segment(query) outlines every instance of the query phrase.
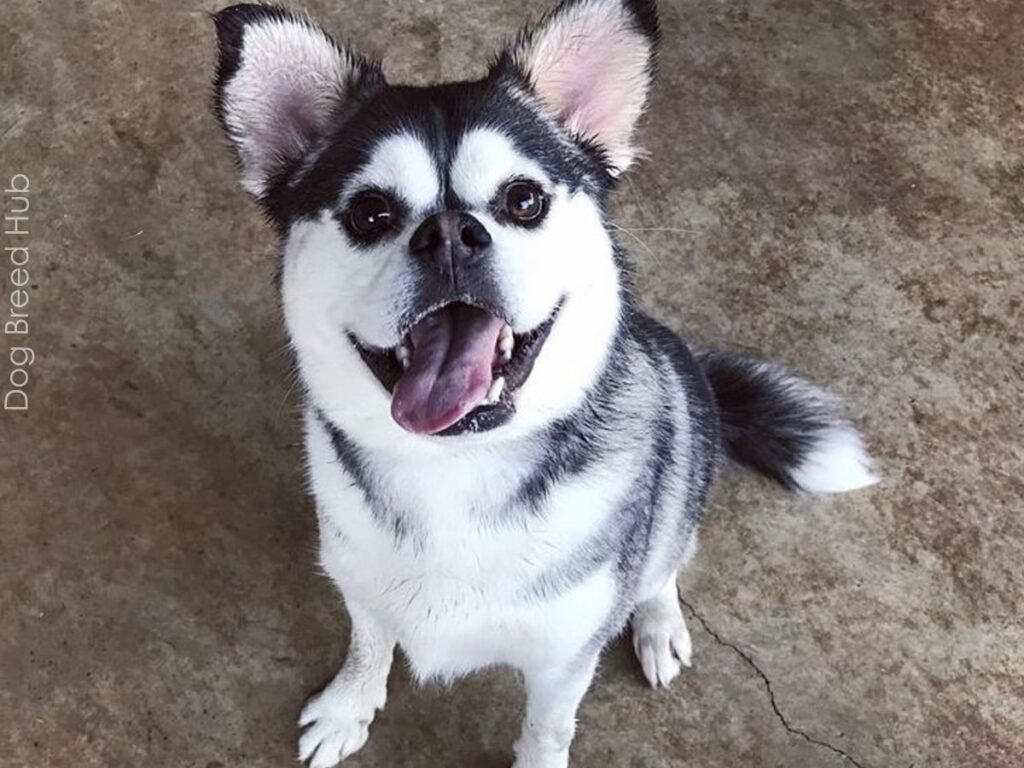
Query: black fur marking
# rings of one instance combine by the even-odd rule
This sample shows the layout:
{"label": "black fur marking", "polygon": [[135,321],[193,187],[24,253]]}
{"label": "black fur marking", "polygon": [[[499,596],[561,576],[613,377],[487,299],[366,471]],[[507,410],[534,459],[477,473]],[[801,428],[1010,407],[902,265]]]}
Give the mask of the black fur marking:
{"label": "black fur marking", "polygon": [[[573,552],[566,561],[542,575],[531,587],[529,595],[535,599],[550,600],[575,586],[608,562],[614,562],[616,577],[616,602],[595,637],[598,646],[619,631],[633,609],[631,599],[650,552],[650,542],[668,474],[675,465],[674,446],[678,437],[668,390],[664,390],[662,416],[647,428],[653,430],[653,441],[643,470],[626,491],[623,502],[614,515],[613,522],[595,533],[593,538]],[[608,461],[610,457],[595,452],[591,461]]]}
{"label": "black fur marking", "polygon": [[606,409],[614,403],[616,391],[625,374],[623,369],[626,357],[622,352],[624,337],[621,329],[613,342],[608,363],[579,408],[571,414],[549,426],[540,441],[548,450],[521,485],[510,501],[509,512],[525,507],[534,514],[539,514],[553,485],[564,479],[581,473],[597,460],[605,458],[609,441],[604,430],[612,428]]}
{"label": "black fur marking", "polygon": [[391,531],[397,544],[402,543],[408,536],[410,531],[405,517],[377,495],[374,490],[376,484],[371,474],[371,470],[360,448],[354,443],[322,413],[318,410],[315,415],[327,434],[340,464],[363,494],[366,503],[377,523]]}
{"label": "black fur marking", "polygon": [[656,0],[623,0],[625,6],[630,12],[637,27],[647,38],[650,43],[656,47],[660,43],[661,33]]}
{"label": "black fur marking", "polygon": [[567,559],[542,574],[521,593],[524,600],[542,602],[552,600],[577,585],[615,557],[618,540],[608,535],[608,531],[600,531],[587,543],[577,547]]}
{"label": "black fur marking", "polygon": [[404,335],[418,322],[431,312],[455,302],[465,303],[483,309],[500,318],[508,320],[506,309],[508,303],[502,292],[498,277],[489,254],[469,264],[453,259],[445,270],[425,260],[409,257],[408,268],[413,277],[414,294],[409,300],[398,322],[399,333]]}
{"label": "black fur marking", "polygon": [[669,361],[681,385],[681,390],[685,393],[692,440],[697,444],[691,447],[691,456],[698,460],[691,461],[688,488],[688,519],[696,524],[699,520],[714,477],[718,461],[719,447],[720,418],[714,393],[702,367],[687,345],[677,334],[644,313],[636,310],[630,318],[636,337],[645,339]]}
{"label": "black fur marking", "polygon": [[598,435],[590,434],[586,421],[569,418],[557,422],[546,430],[545,443],[548,449],[546,453],[518,489],[509,506],[513,509],[527,508],[532,514],[540,514],[551,488],[557,482],[585,471],[596,460],[600,447],[590,441]]}
{"label": "black fur marking", "polygon": [[736,354],[717,352],[702,352],[698,359],[710,382],[721,416],[722,440],[728,456],[739,464],[769,477],[788,489],[800,490],[793,474],[828,429],[844,424],[832,403],[792,377],[780,367]]}
{"label": "black fur marking", "polygon": [[[640,576],[645,570],[651,549],[651,538],[660,519],[676,519],[676,536],[680,560],[697,527],[713,478],[717,455],[717,418],[712,397],[701,370],[681,338],[642,312],[632,307],[626,312],[629,335],[637,347],[636,353],[645,356],[657,372],[661,401],[658,418],[645,427],[653,440],[643,474],[638,477],[619,512],[621,539],[615,543],[618,601],[592,642],[599,645],[622,629],[635,607],[633,603]],[[690,439],[684,458],[680,451],[679,423],[687,424],[685,433]],[[681,462],[689,467],[685,483],[680,485],[671,473],[681,471]],[[680,394],[686,398],[685,418],[681,417],[676,399]],[[684,515],[674,515],[668,507],[676,502],[684,505]],[[666,498],[670,485],[683,497],[677,501]]]}
{"label": "black fur marking", "polygon": [[[599,633],[605,639],[616,632],[632,610],[629,599],[649,554],[650,537],[670,473],[677,463],[675,410],[671,400],[676,388],[663,388],[658,418],[644,427],[653,438],[643,469],[631,484],[611,522],[561,564],[544,573],[530,588],[529,594],[535,598],[550,599],[573,587],[606,563],[614,561],[617,581],[617,602]],[[619,420],[632,417],[625,411],[619,413],[630,393],[621,391],[621,382],[629,380],[632,374],[628,367],[638,354],[646,357],[656,369],[668,364],[649,341],[637,339],[624,323],[617,334],[608,365],[582,406],[573,416],[550,427],[543,441],[550,451],[516,494],[516,502],[539,512],[553,484],[594,464],[613,462],[617,430],[630,428]]]}
{"label": "black fur marking", "polygon": [[684,341],[672,331],[646,315],[639,314],[635,321],[639,327],[638,332],[651,339],[672,366],[686,400],[687,413],[690,426],[689,468],[686,485],[685,514],[678,519],[676,538],[683,551],[701,519],[711,490],[720,458],[719,437],[719,417],[713,393],[701,367]]}
{"label": "black fur marking", "polygon": [[419,138],[438,164],[443,188],[439,207],[463,208],[463,204],[451,191],[448,179],[454,149],[463,135],[476,128],[490,128],[505,136],[524,155],[538,163],[554,184],[565,184],[572,192],[582,186],[601,200],[607,195],[604,169],[583,151],[567,152],[564,140],[540,114],[512,96],[501,80],[490,77],[479,80],[420,87],[397,85],[365,89],[359,102],[348,106],[332,123],[332,131],[316,149],[317,157],[291,185],[279,185],[269,192],[265,204],[272,219],[285,231],[295,221],[312,218],[321,211],[335,209],[343,183],[368,163],[377,145],[386,138],[405,131]]}

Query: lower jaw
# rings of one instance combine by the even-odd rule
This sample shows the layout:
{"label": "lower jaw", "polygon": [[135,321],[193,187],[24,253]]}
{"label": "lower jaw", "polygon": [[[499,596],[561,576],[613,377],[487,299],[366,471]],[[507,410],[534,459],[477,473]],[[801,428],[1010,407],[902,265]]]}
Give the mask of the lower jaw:
{"label": "lower jaw", "polygon": [[486,432],[501,426],[511,420],[515,413],[515,406],[510,402],[501,401],[497,403],[480,405],[465,415],[458,421],[446,428],[429,436],[445,437]]}

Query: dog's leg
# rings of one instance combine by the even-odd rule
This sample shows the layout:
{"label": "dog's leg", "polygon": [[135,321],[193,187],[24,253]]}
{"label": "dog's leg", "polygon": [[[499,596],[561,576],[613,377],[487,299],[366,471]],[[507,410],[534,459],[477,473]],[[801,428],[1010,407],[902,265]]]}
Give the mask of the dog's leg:
{"label": "dog's leg", "polygon": [[516,758],[513,768],[567,768],[569,761],[569,748],[576,728],[576,711],[593,677],[599,655],[595,653],[584,660],[577,660],[566,666],[525,672],[526,691],[527,695],[526,712],[521,735],[515,746]]}
{"label": "dog's leg", "polygon": [[330,768],[360,749],[367,740],[369,727],[377,710],[383,708],[386,700],[386,687],[395,645],[394,640],[368,615],[358,607],[348,604],[352,625],[351,642],[345,662],[336,676],[323,690],[308,701],[301,714],[299,724],[306,729],[299,740],[299,756],[301,761],[309,761],[310,768]]}
{"label": "dog's leg", "polygon": [[681,670],[681,666],[691,666],[691,640],[680,608],[675,572],[665,584],[654,597],[638,604],[631,621],[632,626],[634,650],[641,664],[645,676],[652,687],[668,686]]}

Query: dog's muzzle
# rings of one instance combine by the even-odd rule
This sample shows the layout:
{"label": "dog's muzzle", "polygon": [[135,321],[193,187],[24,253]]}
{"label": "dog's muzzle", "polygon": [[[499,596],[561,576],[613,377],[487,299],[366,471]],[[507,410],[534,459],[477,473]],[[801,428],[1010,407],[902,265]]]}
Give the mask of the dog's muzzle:
{"label": "dog's muzzle", "polygon": [[498,317],[506,315],[503,299],[492,264],[492,238],[483,224],[469,213],[462,211],[443,211],[427,217],[414,232],[410,239],[408,248],[415,273],[416,295],[402,320],[403,327],[410,328],[427,314],[440,307],[456,301],[463,302],[485,309]]}
{"label": "dog's muzzle", "polygon": [[537,327],[515,333],[492,264],[492,238],[480,221],[464,211],[446,211],[426,217],[411,237],[408,249],[415,273],[415,295],[399,324],[401,342],[392,349],[374,349],[351,337],[366,364],[392,395],[391,412],[396,422],[411,433],[448,435],[487,431],[507,422],[515,414],[515,392],[526,382],[563,302],[554,307],[550,316]]}

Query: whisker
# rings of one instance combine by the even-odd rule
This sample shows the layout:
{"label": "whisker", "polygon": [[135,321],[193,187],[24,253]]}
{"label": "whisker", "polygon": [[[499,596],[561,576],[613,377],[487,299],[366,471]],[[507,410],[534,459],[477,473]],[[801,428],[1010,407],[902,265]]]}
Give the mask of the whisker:
{"label": "whisker", "polygon": [[667,232],[689,234],[704,234],[704,232],[700,230],[674,227],[629,227],[628,230],[635,232],[644,232],[648,231],[659,232]]}
{"label": "whisker", "polygon": [[619,226],[613,222],[609,222],[610,226],[627,235],[640,245],[654,260],[658,266],[662,266],[663,263],[660,257],[648,246],[646,242],[637,235],[632,230]]}
{"label": "whisker", "polygon": [[278,427],[280,418],[291,395],[302,382],[301,377],[297,368],[293,368],[289,374],[290,384],[283,396],[274,417],[273,425],[275,432]]}

